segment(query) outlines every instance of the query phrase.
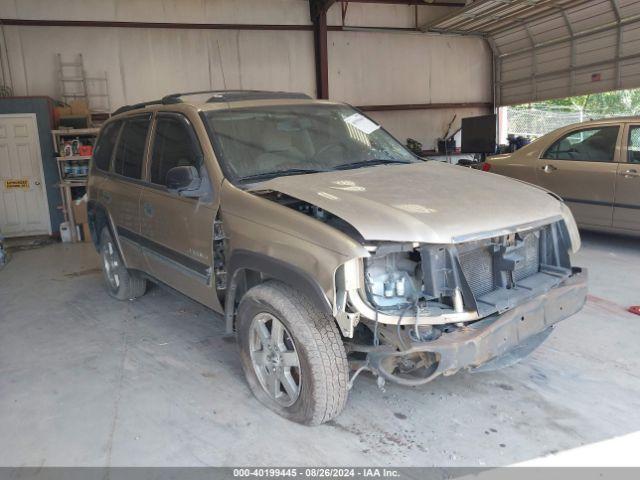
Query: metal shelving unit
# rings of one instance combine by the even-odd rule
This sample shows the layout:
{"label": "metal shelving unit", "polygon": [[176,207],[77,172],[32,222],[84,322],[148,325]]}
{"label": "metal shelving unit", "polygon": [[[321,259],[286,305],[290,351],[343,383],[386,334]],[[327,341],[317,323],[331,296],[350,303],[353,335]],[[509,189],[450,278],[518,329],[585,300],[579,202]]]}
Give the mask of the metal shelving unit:
{"label": "metal shelving unit", "polygon": [[[59,181],[57,185],[60,189],[62,201],[61,209],[65,220],[68,223],[73,243],[78,241],[77,225],[72,206],[73,201],[72,188],[80,187],[86,189],[88,168],[91,155],[79,155],[73,151],[71,155],[64,155],[64,144],[71,144],[75,139],[80,143],[84,141],[94,146],[99,131],[96,127],[86,129],[68,129],[52,130],[52,138],[56,155],[56,160],[59,176]],[[71,162],[75,163],[75,172],[70,172],[68,167]]]}

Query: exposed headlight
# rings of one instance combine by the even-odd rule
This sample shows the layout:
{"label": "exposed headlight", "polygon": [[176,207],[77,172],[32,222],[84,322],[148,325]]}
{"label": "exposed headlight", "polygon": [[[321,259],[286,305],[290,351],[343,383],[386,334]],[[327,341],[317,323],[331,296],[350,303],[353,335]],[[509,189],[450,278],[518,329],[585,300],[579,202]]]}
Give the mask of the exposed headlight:
{"label": "exposed headlight", "polygon": [[391,308],[397,308],[401,305],[412,304],[421,294],[421,286],[422,282],[419,255],[411,244],[399,245],[387,245],[378,248],[376,254],[365,260],[365,281],[370,301],[379,309]]}

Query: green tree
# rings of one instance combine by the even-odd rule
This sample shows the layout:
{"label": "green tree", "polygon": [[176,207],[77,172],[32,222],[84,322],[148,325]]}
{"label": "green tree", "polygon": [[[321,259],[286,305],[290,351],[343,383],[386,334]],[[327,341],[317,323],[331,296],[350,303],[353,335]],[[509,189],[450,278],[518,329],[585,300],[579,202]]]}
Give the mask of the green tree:
{"label": "green tree", "polygon": [[552,110],[583,111],[588,117],[607,116],[612,116],[624,114],[636,114],[640,113],[640,89],[630,89],[628,90],[619,90],[550,100],[521,105],[514,107],[520,109],[529,109],[534,108],[544,110],[554,109]]}

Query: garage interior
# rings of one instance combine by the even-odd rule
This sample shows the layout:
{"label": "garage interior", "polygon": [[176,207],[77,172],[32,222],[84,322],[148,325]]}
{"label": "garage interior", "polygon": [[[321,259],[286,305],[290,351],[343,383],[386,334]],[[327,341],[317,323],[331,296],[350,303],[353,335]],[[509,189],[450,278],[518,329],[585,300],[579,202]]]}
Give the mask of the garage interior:
{"label": "garage interior", "polygon": [[[640,87],[640,0],[479,0],[474,2],[402,0],[192,0],[22,1],[0,0],[0,60],[3,88],[0,111],[3,129],[22,118],[34,156],[28,175],[0,169],[5,189],[0,236],[10,255],[0,274],[0,432],[0,466],[125,466],[342,465],[381,466],[638,465],[631,448],[640,436],[639,317],[628,310],[638,299],[640,251],[637,238],[582,231],[582,248],[571,261],[589,270],[589,294],[584,310],[557,326],[548,341],[520,364],[495,372],[459,373],[413,389],[387,383],[381,392],[373,375],[359,376],[345,411],[330,423],[312,428],[294,424],[263,408],[245,383],[235,341],[225,336],[223,317],[186,298],[153,286],[145,296],[133,302],[116,302],[106,294],[98,255],[83,229],[86,224],[73,197],[83,181],[61,185],[62,172],[56,162],[66,136],[94,138],[97,133],[59,130],[55,102],[80,96],[87,108],[79,114],[97,124],[120,106],[161,98],[171,92],[210,90],[263,90],[297,92],[354,105],[400,140],[415,139],[428,157],[450,163],[456,154],[438,154],[438,140],[459,129],[463,118],[495,113],[501,107],[554,98]],[[29,176],[29,181],[43,188],[35,200],[9,201],[8,181]],[[85,86],[80,94],[68,87],[79,64]],[[83,162],[79,159],[74,166],[82,177]]]}

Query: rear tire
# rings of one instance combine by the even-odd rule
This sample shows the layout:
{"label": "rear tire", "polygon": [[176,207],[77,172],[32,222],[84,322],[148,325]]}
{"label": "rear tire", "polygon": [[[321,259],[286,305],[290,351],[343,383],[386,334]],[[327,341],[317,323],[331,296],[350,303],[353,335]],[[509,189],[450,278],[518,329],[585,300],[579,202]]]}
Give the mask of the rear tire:
{"label": "rear tire", "polygon": [[332,316],[318,310],[309,299],[291,287],[276,281],[268,281],[250,289],[243,297],[238,308],[237,323],[238,340],[243,369],[252,392],[264,405],[284,417],[295,422],[310,425],[317,425],[331,420],[342,411],[346,403],[348,392],[348,364],[343,343]]}
{"label": "rear tire", "polygon": [[145,293],[147,285],[147,281],[135,272],[128,270],[123,262],[118,249],[108,228],[104,227],[101,232],[100,239],[100,252],[104,277],[108,292],[113,297],[120,300],[132,300],[141,296]]}

